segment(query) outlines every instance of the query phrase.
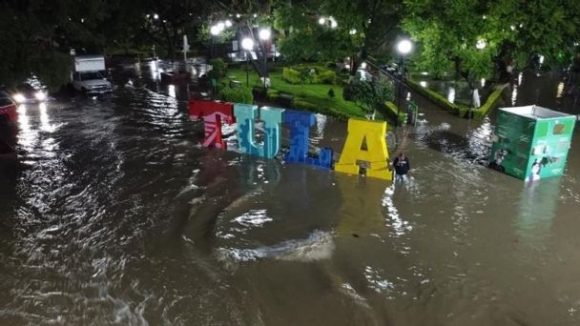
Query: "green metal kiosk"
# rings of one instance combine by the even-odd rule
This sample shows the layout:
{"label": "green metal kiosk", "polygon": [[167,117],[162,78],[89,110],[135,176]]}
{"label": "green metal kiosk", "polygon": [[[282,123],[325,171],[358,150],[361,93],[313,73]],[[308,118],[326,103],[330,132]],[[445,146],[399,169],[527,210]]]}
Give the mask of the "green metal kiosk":
{"label": "green metal kiosk", "polygon": [[573,133],[576,121],[576,116],[563,113],[533,105],[529,106],[504,108],[499,109],[490,160],[490,166],[507,174],[526,181],[532,181],[562,175],[565,167]]}

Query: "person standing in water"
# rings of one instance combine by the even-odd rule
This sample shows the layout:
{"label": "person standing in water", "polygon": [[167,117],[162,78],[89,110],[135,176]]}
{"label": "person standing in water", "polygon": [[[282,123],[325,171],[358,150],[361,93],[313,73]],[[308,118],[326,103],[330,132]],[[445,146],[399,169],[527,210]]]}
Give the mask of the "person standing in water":
{"label": "person standing in water", "polygon": [[410,162],[409,160],[403,152],[402,152],[394,159],[393,164],[395,171],[395,181],[400,180],[405,180],[406,176],[410,169]]}

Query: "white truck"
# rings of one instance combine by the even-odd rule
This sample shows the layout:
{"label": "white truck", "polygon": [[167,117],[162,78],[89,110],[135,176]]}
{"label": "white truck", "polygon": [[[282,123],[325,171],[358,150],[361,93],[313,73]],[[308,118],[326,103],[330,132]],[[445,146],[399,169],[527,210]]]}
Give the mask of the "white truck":
{"label": "white truck", "polygon": [[112,84],[100,73],[106,70],[105,65],[105,60],[103,56],[76,56],[74,59],[74,70],[72,79],[74,88],[78,91],[91,95],[104,94],[112,91]]}

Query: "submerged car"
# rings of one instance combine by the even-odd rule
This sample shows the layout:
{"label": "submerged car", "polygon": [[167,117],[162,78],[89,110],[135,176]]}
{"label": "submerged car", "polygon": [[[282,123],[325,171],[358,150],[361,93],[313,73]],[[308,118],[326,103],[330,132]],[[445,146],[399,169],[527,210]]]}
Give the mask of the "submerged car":
{"label": "submerged car", "polygon": [[4,91],[0,90],[0,120],[5,120],[9,122],[13,122],[17,120],[17,110],[16,105],[8,93]]}
{"label": "submerged car", "polygon": [[14,89],[12,97],[15,102],[19,104],[38,103],[44,102],[48,100],[48,93],[46,89],[40,82],[37,78],[33,77],[28,79],[23,83],[19,85]]}

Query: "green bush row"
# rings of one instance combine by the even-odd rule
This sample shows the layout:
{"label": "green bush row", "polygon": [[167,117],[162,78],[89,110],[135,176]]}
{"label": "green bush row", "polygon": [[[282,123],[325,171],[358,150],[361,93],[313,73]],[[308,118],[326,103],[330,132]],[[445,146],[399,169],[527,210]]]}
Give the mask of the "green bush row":
{"label": "green bush row", "polygon": [[282,76],[283,80],[291,84],[301,84],[302,82],[301,76],[300,72],[292,68],[288,67],[284,67],[282,72]]}
{"label": "green bush row", "polygon": [[462,110],[456,105],[447,101],[447,99],[438,93],[420,85],[412,80],[407,80],[407,84],[413,89],[417,92],[423,95],[440,107],[457,115],[460,115]]}
{"label": "green bush row", "polygon": [[208,77],[211,79],[219,80],[225,76],[227,69],[227,64],[222,59],[218,58],[209,61],[209,63],[212,67],[212,68],[208,73]]}
{"label": "green bush row", "polygon": [[218,95],[219,99],[227,102],[253,104],[253,96],[252,92],[250,88],[243,86],[231,88],[228,85],[220,90]]}
{"label": "green bush row", "polygon": [[501,99],[501,95],[503,94],[504,90],[507,86],[507,84],[498,87],[492,92],[484,104],[484,105],[474,112],[474,117],[481,118],[488,114],[491,109],[497,106],[498,103]]}
{"label": "green bush row", "polygon": [[386,101],[388,102],[385,102],[385,106],[387,115],[396,118],[398,114],[399,123],[403,124],[406,123],[407,119],[407,113],[403,110],[399,110],[396,104],[390,101]]}
{"label": "green bush row", "polygon": [[477,109],[474,109],[467,105],[459,103],[451,103],[443,96],[436,92],[421,86],[414,81],[408,80],[407,82],[412,89],[423,95],[440,107],[441,107],[461,117],[466,117],[470,111],[474,118],[482,118],[488,114],[492,108],[494,108],[500,100],[505,87],[505,85],[496,88],[487,99],[483,106]]}
{"label": "green bush row", "polygon": [[336,72],[322,66],[295,65],[291,67],[284,67],[282,73],[282,78],[287,82],[291,84],[329,84],[331,85],[336,83],[337,77]]}

